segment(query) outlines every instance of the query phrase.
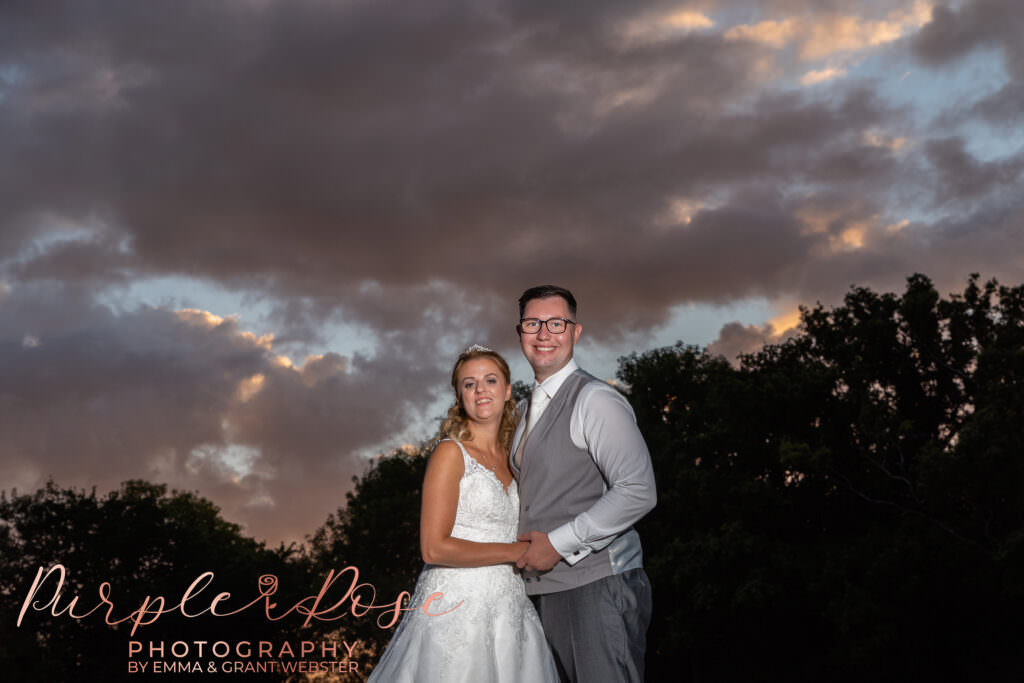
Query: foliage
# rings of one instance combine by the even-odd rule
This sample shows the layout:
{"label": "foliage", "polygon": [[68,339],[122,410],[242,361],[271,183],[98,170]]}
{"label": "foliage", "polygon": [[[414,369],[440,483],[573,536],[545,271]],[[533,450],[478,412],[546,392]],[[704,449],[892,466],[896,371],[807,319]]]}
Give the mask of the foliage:
{"label": "foliage", "polygon": [[1021,456],[1024,395],[1024,290],[970,280],[963,294],[942,299],[925,276],[914,275],[902,296],[854,288],[840,307],[804,309],[800,336],[743,358],[740,368],[683,345],[624,358],[619,369],[655,463],[660,505],[641,525],[657,605],[648,658],[652,680],[683,677],[692,681],[761,680],[960,680],[998,673],[1018,677],[1023,673],[1013,637],[1020,632],[1024,581],[1024,460]]}
{"label": "foliage", "polygon": [[[423,565],[419,552],[419,517],[421,490],[427,459],[418,449],[411,452],[396,450],[387,456],[379,458],[363,477],[353,479],[354,490],[346,494],[345,505],[329,517],[325,523],[309,540],[309,559],[315,571],[324,574],[332,568],[341,569],[350,565],[358,568],[361,580],[371,583],[375,588],[378,603],[391,603],[403,590],[412,593],[417,576]],[[359,640],[367,650],[362,662],[375,662],[395,630],[380,628],[371,616],[348,621],[343,628],[346,638]]]}
{"label": "foliage", "polygon": [[[99,584],[110,582],[111,620],[123,619],[139,608],[146,596],[164,596],[166,609],[178,604],[189,585],[203,572],[214,571],[214,581],[188,605],[197,612],[208,607],[215,594],[224,590],[240,597],[226,604],[238,606],[258,596],[259,575],[274,573],[282,586],[276,598],[285,603],[290,590],[306,591],[304,572],[287,547],[271,550],[243,535],[239,527],[220,518],[217,506],[191,493],[167,492],[166,486],[131,480],[102,498],[93,492],[58,488],[52,481],[32,495],[0,494],[0,648],[0,669],[15,680],[88,680],[100,676],[106,681],[127,677],[128,641],[167,641],[167,648],[185,632],[189,641],[280,639],[291,631],[289,624],[268,622],[258,606],[233,617],[204,617],[186,621],[180,613],[169,613],[131,634],[131,621],[112,628],[105,623],[106,607],[80,620],[46,611],[27,610],[20,628],[16,620],[38,570],[62,563],[67,572],[61,608],[78,595],[77,614],[100,605]],[[40,590],[36,600],[44,604],[54,595],[56,576]]]}
{"label": "foliage", "polygon": [[528,399],[530,398],[532,391],[532,385],[520,380],[517,380],[512,383],[512,398],[517,402]]}

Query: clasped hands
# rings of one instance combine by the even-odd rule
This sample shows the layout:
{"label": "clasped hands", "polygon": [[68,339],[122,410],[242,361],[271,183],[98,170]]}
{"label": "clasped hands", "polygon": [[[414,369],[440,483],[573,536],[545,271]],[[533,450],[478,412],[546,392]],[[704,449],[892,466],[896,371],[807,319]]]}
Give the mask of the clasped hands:
{"label": "clasped hands", "polygon": [[562,557],[552,545],[549,539],[548,534],[536,531],[532,531],[518,536],[516,540],[529,542],[529,546],[516,562],[517,568],[529,571],[546,571],[552,569]]}

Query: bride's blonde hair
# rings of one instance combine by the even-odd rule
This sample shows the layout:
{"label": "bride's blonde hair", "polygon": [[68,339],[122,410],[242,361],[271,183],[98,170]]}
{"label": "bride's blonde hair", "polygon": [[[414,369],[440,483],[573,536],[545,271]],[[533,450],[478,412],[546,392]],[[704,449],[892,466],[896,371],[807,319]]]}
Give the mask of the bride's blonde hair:
{"label": "bride's blonde hair", "polygon": [[[437,439],[449,438],[461,441],[471,440],[472,436],[464,409],[458,397],[458,374],[462,366],[468,361],[480,358],[488,358],[497,365],[506,383],[511,386],[510,370],[508,364],[500,354],[486,347],[475,345],[469,348],[459,356],[452,371],[451,383],[456,395],[456,400],[449,410],[447,416],[441,425]],[[498,440],[505,453],[510,451],[512,438],[518,422],[519,416],[515,401],[510,397],[504,404],[498,435]]]}

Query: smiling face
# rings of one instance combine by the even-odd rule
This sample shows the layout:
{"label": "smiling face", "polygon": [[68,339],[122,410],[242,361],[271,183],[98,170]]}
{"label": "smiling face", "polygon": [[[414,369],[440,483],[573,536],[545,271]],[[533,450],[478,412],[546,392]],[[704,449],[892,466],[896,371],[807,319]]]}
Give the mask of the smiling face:
{"label": "smiling face", "polygon": [[472,421],[482,422],[501,419],[505,403],[511,396],[511,387],[497,363],[491,358],[484,356],[466,360],[458,369],[456,375],[456,388],[458,399],[467,418]]}
{"label": "smiling face", "polygon": [[[580,324],[570,324],[562,334],[553,334],[549,332],[546,325],[542,325],[537,334],[519,333],[521,347],[524,355],[533,369],[538,382],[543,381],[564,367],[573,356],[573,351],[582,331]],[[544,321],[552,318],[575,319],[570,313],[567,301],[560,296],[553,296],[545,298],[534,299],[526,303],[522,318],[534,318]]]}

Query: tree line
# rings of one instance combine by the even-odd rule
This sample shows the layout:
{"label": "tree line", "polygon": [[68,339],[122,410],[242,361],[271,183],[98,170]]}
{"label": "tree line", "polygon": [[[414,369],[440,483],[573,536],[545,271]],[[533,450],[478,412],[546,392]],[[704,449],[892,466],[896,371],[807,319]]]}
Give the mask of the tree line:
{"label": "tree line", "polygon": [[[740,358],[738,365],[683,343],[621,358],[617,378],[632,404],[655,464],[659,504],[639,526],[654,592],[655,614],[648,638],[648,681],[864,681],[1016,679],[1024,675],[1018,640],[1024,620],[1024,286],[1008,287],[971,276],[962,292],[943,297],[924,275],[913,275],[900,295],[854,287],[839,306],[804,308],[798,335]],[[33,613],[30,626],[15,627],[25,590],[38,567],[60,562],[69,567],[69,592],[113,580],[127,604],[150,595],[178,595],[197,574],[211,569],[226,586],[254,586],[262,573],[281,577],[280,603],[317,591],[328,571],[354,564],[383,598],[411,589],[421,565],[418,549],[419,490],[426,458],[398,450],[377,460],[346,497],[346,503],[300,546],[270,548],[247,537],[204,498],[144,482],[129,482],[106,496],[49,485],[29,495],[0,495],[0,669],[20,680],[73,680],[95,671],[112,681],[125,676],[127,628]],[[363,669],[334,679],[361,681],[391,634],[364,618],[301,627],[296,619],[272,623],[256,610],[230,619],[166,619],[145,628],[143,639],[344,639],[360,642]]]}

